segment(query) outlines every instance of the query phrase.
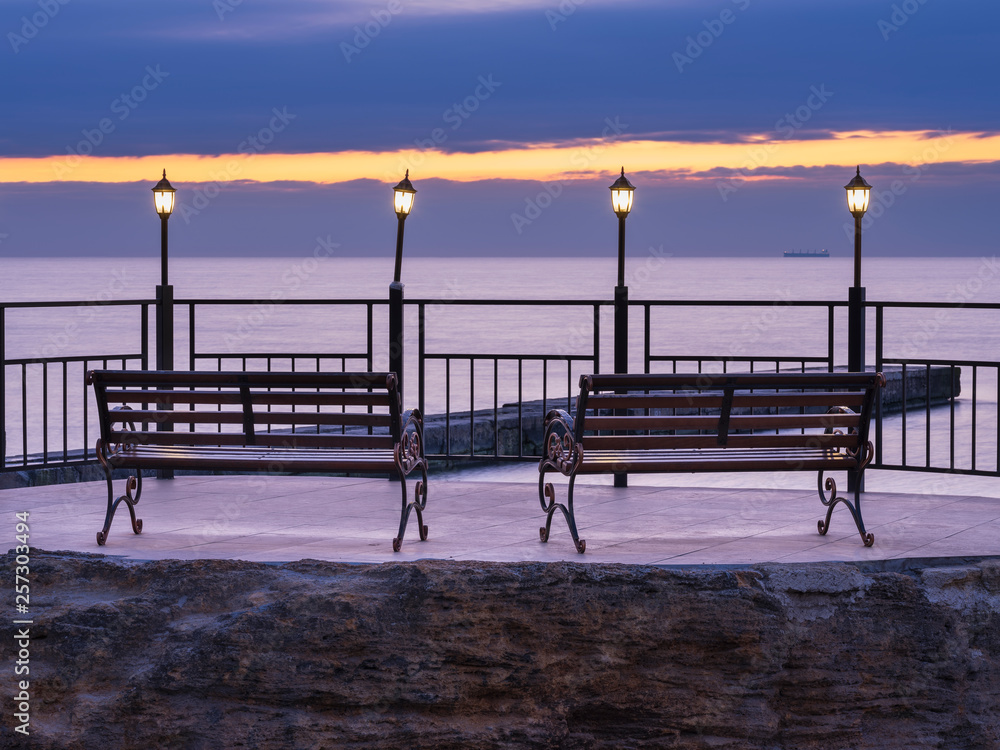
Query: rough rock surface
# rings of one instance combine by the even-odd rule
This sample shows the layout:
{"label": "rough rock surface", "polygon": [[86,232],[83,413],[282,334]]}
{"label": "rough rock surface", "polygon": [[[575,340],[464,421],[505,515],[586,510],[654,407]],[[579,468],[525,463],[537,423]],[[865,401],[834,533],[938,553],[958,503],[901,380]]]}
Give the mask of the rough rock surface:
{"label": "rough rock surface", "polygon": [[[672,569],[627,565],[434,562],[354,566],[305,560],[279,566],[229,561],[127,562],[91,554],[31,552],[31,735],[28,741],[12,731],[13,652],[8,635],[0,666],[5,706],[0,744],[4,748],[568,748],[995,748],[1000,746],[1000,561],[960,561],[889,572],[837,564]],[[3,570],[14,572],[14,558],[8,553]]]}

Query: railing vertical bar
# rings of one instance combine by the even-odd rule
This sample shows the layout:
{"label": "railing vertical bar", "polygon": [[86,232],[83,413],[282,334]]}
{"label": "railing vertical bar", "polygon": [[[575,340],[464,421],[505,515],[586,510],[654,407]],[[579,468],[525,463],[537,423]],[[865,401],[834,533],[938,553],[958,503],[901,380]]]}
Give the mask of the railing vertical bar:
{"label": "railing vertical bar", "polygon": [[196,326],[195,308],[195,304],[190,302],[189,306],[189,370],[194,371],[196,369],[195,324]]}
{"label": "railing vertical bar", "polygon": [[901,398],[902,408],[901,431],[901,465],[905,467],[907,464],[906,457],[907,439],[907,365],[903,361],[901,369]]}
{"label": "railing vertical bar", "polygon": [[[876,464],[881,465],[883,461],[883,388],[878,388],[875,407],[876,413],[875,431],[876,435]],[[883,313],[885,308],[879,304],[876,308],[876,343],[875,364],[876,372],[884,372],[884,350],[883,346],[884,322]],[[831,322],[833,308],[831,305]],[[831,337],[832,335],[832,321],[831,323]],[[831,360],[831,372],[832,370],[832,358]]]}
{"label": "railing vertical bar", "polygon": [[[949,466],[952,471],[955,467],[955,401],[953,391],[950,400],[950,427],[949,444],[950,455]],[[949,369],[949,390],[951,393],[955,374],[955,366],[953,363]],[[975,412],[973,412],[973,442],[975,439]],[[975,451],[973,447],[973,469],[975,460]]]}
{"label": "railing vertical bar", "polygon": [[[573,392],[572,379],[572,367],[574,360],[572,356],[568,356],[567,359],[567,396],[566,409],[567,413],[571,412],[572,407],[571,406]],[[543,414],[543,420],[545,415]]]}
{"label": "railing vertical bar", "polygon": [[494,428],[494,457],[499,458],[499,432],[498,395],[498,358],[494,357],[494,375],[493,382],[494,404],[493,414]]}
{"label": "railing vertical bar", "polygon": [[930,396],[931,384],[931,369],[929,364],[925,364],[925,369],[925,468],[929,468],[931,463],[931,436],[930,432],[931,410],[931,400]]}
{"label": "railing vertical bar", "polygon": [[469,360],[470,376],[470,419],[470,457],[475,455],[474,445],[475,425],[475,405],[474,401],[475,379],[474,367],[475,363],[475,358],[470,356]]}
{"label": "railing vertical bar", "polygon": [[425,406],[425,357],[426,353],[425,346],[425,306],[423,302],[418,305],[418,377],[419,381],[418,394],[418,407],[421,415],[426,415]]}
{"label": "railing vertical bar", "polygon": [[[63,462],[68,461],[68,396],[67,392],[68,382],[68,363],[64,360],[62,363],[62,419],[63,445]],[[86,396],[86,387],[83,394]]]}
{"label": "railing vertical bar", "polygon": [[646,374],[650,373],[651,337],[651,305],[645,302],[644,307],[644,371]]}
{"label": "railing vertical bar", "polygon": [[48,367],[49,362],[42,362],[42,433],[43,441],[42,464],[46,466],[49,462],[48,455]]}
{"label": "railing vertical bar", "polygon": [[542,411],[543,416],[547,411],[547,366],[548,362],[547,358],[542,360],[543,366],[543,388]]}
{"label": "railing vertical bar", "polygon": [[446,426],[446,444],[445,455],[451,457],[451,451],[450,415],[450,357],[445,358],[446,372],[446,402],[445,406]]}
{"label": "railing vertical bar", "polygon": [[22,401],[22,462],[25,467],[28,463],[28,423],[27,416],[28,412],[27,403],[27,379],[26,375],[27,369],[27,364],[21,364],[22,375],[21,379]]}
{"label": "railing vertical bar", "polygon": [[827,356],[828,364],[828,371],[833,373],[834,367],[834,359],[835,347],[834,343],[835,337],[835,306],[831,303],[828,307],[828,330],[827,334],[828,338]]}
{"label": "railing vertical bar", "polygon": [[[977,428],[977,418],[976,420],[978,393],[977,380],[978,370],[977,366],[973,365],[972,392],[972,423],[971,427],[972,431],[971,442],[971,467],[974,471],[976,464],[977,442],[976,438]],[[1000,408],[1000,403],[997,407]]]}
{"label": "railing vertical bar", "polygon": [[[367,305],[367,367],[369,372],[373,371],[373,343],[374,339],[373,328],[373,309],[374,303],[370,302]],[[421,414],[422,412],[422,404],[421,406]]]}
{"label": "railing vertical bar", "polygon": [[148,370],[148,305],[143,303],[140,307],[140,324],[141,330],[140,334],[141,358],[141,369]]}
{"label": "railing vertical bar", "polygon": [[[88,405],[87,390],[85,380],[83,380],[83,422],[84,444],[84,455],[85,461],[89,455],[88,423]],[[89,364],[89,360],[84,360],[84,373],[88,370]]]}
{"label": "railing vertical bar", "polygon": [[996,430],[995,436],[996,452],[996,460],[995,471],[1000,472],[1000,366],[998,366],[995,373],[996,387]]}
{"label": "railing vertical bar", "polygon": [[593,371],[595,374],[600,372],[600,305],[595,303],[593,307]]}
{"label": "railing vertical bar", "polygon": [[[518,357],[518,375],[517,379],[518,387],[518,435],[523,436],[523,359]],[[523,441],[519,437],[518,457],[523,459]],[[1000,425],[998,425],[998,434],[1000,434]],[[1000,455],[1000,449],[997,454]]]}

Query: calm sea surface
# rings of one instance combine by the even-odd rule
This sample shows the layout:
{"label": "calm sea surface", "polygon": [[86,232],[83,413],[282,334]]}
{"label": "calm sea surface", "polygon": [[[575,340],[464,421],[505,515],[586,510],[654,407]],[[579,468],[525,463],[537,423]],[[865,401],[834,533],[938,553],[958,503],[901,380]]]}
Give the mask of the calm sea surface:
{"label": "calm sea surface", "polygon": [[[851,259],[717,258],[676,258],[641,254],[627,258],[631,300],[760,300],[762,306],[745,308],[689,307],[654,309],[652,319],[652,353],[685,356],[826,356],[827,309],[789,307],[788,300],[844,300],[854,275]],[[392,272],[392,258],[315,258],[311,253],[298,257],[255,259],[175,258],[170,265],[176,299],[251,299],[256,305],[198,307],[196,332],[198,351],[231,354],[252,352],[360,352],[366,347],[365,306],[296,306],[295,299],[385,299]],[[460,304],[469,299],[611,300],[616,273],[616,259],[502,258],[479,259],[421,258],[404,260],[405,298],[435,301],[427,307],[426,351],[439,353],[558,354],[592,355],[593,308],[586,306],[479,307]],[[152,299],[159,272],[157,259],[0,259],[0,301]],[[4,349],[7,358],[139,352],[138,308],[73,307],[44,310],[7,310]],[[882,259],[866,259],[863,279],[869,301],[970,302],[1000,303],[1000,264],[987,258]],[[996,361],[1000,352],[1000,322],[995,311],[959,310],[887,310],[885,357],[924,357]],[[988,467],[996,464],[996,369],[977,373],[977,452]],[[493,406],[493,370],[491,362],[470,373],[467,364],[452,365],[451,409],[469,408],[469,380],[475,378],[476,408]],[[8,366],[6,390],[7,455],[21,454],[21,369]],[[417,310],[407,309],[407,406],[416,404]],[[444,364],[428,363],[425,404],[429,414],[445,410]],[[588,362],[548,369],[548,397],[564,396],[579,374],[593,368]],[[631,370],[642,371],[642,310],[633,308],[630,324]],[[182,305],[176,316],[176,367],[188,367],[188,312]],[[374,310],[375,369],[385,368],[385,309]],[[610,370],[612,315],[610,306],[601,310],[601,368]],[[516,400],[516,364],[500,367],[497,401]],[[964,377],[957,422],[971,430],[971,378]],[[525,365],[525,398],[541,398],[542,370]],[[41,385],[28,383],[29,425],[41,420]],[[81,442],[82,406],[71,407],[68,429],[71,445]],[[835,332],[838,365],[846,342],[846,312],[837,313]],[[472,471],[478,478],[517,477],[529,467]],[[62,443],[61,417],[50,416],[50,442]],[[874,314],[869,315],[868,362],[874,362]],[[971,453],[971,433],[959,443],[966,461]],[[29,452],[42,448],[30,426]],[[68,392],[74,394],[80,373],[70,374]],[[362,361],[353,361],[347,369],[365,369]],[[906,429],[924,428],[911,417]]]}

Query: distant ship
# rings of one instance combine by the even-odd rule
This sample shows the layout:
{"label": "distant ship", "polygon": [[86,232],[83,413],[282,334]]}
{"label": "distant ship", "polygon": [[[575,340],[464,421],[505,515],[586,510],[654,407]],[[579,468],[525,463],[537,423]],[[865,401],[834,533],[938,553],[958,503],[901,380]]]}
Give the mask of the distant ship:
{"label": "distant ship", "polygon": [[828,252],[825,248],[818,250],[788,250],[784,251],[784,257],[799,257],[822,258],[826,258],[830,257]]}

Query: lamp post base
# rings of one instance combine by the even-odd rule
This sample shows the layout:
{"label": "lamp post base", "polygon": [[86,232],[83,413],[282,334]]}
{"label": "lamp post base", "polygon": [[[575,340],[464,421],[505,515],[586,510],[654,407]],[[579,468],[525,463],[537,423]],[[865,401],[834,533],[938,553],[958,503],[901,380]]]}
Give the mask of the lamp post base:
{"label": "lamp post base", "polygon": [[[173,286],[161,284],[156,286],[156,370],[174,370],[173,359]],[[157,479],[174,479],[174,473],[172,469],[159,469],[157,473]],[[173,422],[157,422],[157,431],[173,431]],[[168,404],[158,404],[157,408],[163,410],[171,408]]]}
{"label": "lamp post base", "polygon": [[[626,374],[628,370],[628,309],[629,293],[627,285],[619,285],[615,287],[614,298],[614,374]],[[614,487],[627,487],[627,473],[617,471],[614,475]],[[622,416],[627,414],[627,410],[616,410],[616,415]]]}

